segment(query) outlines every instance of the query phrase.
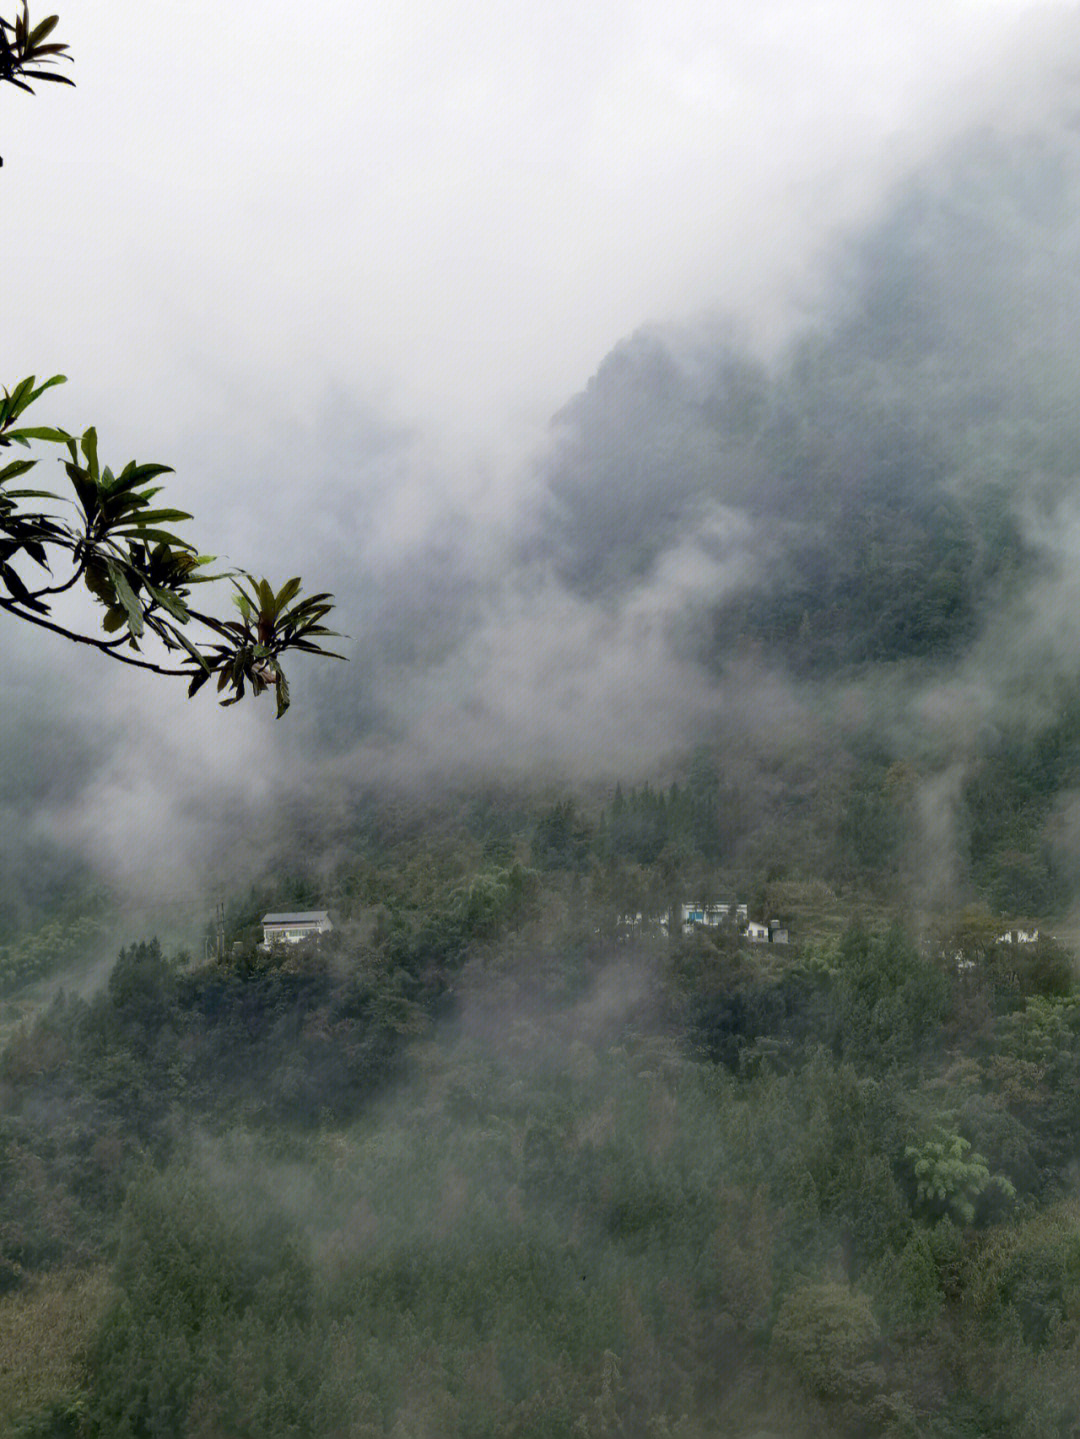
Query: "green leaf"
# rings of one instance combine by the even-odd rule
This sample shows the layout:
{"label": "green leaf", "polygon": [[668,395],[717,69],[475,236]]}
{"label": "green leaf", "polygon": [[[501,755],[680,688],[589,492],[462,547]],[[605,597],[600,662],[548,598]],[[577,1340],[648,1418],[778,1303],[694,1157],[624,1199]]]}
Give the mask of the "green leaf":
{"label": "green leaf", "polygon": [[32,469],[38,461],[35,460],[16,460],[10,462],[0,470],[0,484],[9,478],[13,478]]}
{"label": "green leaf", "polygon": [[165,589],[154,585],[146,581],[147,588],[154,599],[176,619],[181,623],[187,623],[190,619],[190,613],[179,597]]}
{"label": "green leaf", "polygon": [[115,590],[104,567],[96,559],[88,562],[84,575],[84,581],[89,592],[104,604],[110,605],[115,603]]}
{"label": "green leaf", "polygon": [[103,629],[109,633],[114,633],[123,627],[127,622],[127,614],[123,608],[115,607],[107,610],[103,622]]}
{"label": "green leaf", "polygon": [[133,637],[141,636],[144,629],[143,617],[140,605],[127,579],[118,565],[111,561],[106,561],[106,567],[120,603],[127,613],[130,631]]}
{"label": "green leaf", "polygon": [[39,613],[48,614],[48,606],[33,597],[19,575],[10,564],[0,564],[0,577],[6,585],[13,599],[20,604]]}
{"label": "green leaf", "polygon": [[87,523],[91,523],[98,512],[99,507],[97,491],[86,470],[74,463],[65,462],[65,468],[83,510]]}
{"label": "green leaf", "polygon": [[347,661],[348,657],[333,651],[328,650],[320,646],[304,641],[297,641],[289,644],[289,649],[337,659]]}
{"label": "green leaf", "polygon": [[67,377],[59,374],[51,377],[33,391],[27,403],[31,403],[35,400],[48,389],[59,384],[66,383]]}
{"label": "green leaf", "polygon": [[39,41],[47,37],[55,27],[58,22],[58,15],[51,15],[42,21],[30,32],[27,42],[27,48],[35,49]]}
{"label": "green leaf", "polygon": [[99,476],[99,471],[97,449],[97,436],[95,427],[90,427],[83,434],[81,438],[81,446],[87,465],[89,476],[96,482]]}
{"label": "green leaf", "polygon": [[276,611],[279,615],[285,608],[288,603],[300,590],[302,581],[298,576],[289,579],[278,593],[276,600]]}
{"label": "green leaf", "polygon": [[234,704],[244,697],[245,691],[245,681],[242,667],[238,670],[236,664],[233,665],[233,672],[229,677],[230,681],[236,692],[232,697],[221,702],[223,706]]}
{"label": "green leaf", "polygon": [[212,673],[212,669],[207,659],[203,654],[187,637],[180,629],[173,629],[170,634],[202,668],[205,673],[204,678],[209,678]]}
{"label": "green leaf", "polygon": [[135,515],[131,523],[141,526],[147,523],[157,523],[162,522],[171,523],[188,521],[194,519],[191,514],[175,509],[166,508],[146,511],[136,508]]}
{"label": "green leaf", "polygon": [[109,530],[113,536],[154,542],[184,550],[193,550],[194,546],[188,541],[169,532],[155,528],[144,528],[138,525],[125,524]]}
{"label": "green leaf", "polygon": [[10,412],[13,417],[17,417],[21,412],[31,401],[35,376],[30,376],[19,382],[10,396]]}
{"label": "green leaf", "polygon": [[[118,494],[130,491],[146,481],[155,478],[159,475],[174,473],[172,467],[155,464],[138,465],[134,462],[130,462],[112,484],[112,493]],[[147,494],[146,498],[160,492],[160,486]]]}
{"label": "green leaf", "polygon": [[209,556],[199,555],[192,559],[192,569],[185,573],[185,581],[190,584],[203,583],[212,583],[220,580],[233,578],[233,572],[229,571],[213,574],[196,574],[192,572],[195,567],[216,563],[217,556]]}
{"label": "green leaf", "polygon": [[7,438],[18,440],[28,440],[35,439],[62,443],[67,441],[71,438],[65,431],[52,427],[37,426],[22,428],[16,431],[11,431]]}
{"label": "green leaf", "polygon": [[275,665],[277,676],[277,701],[276,718],[281,718],[288,709],[290,704],[290,697],[289,688],[284,673],[279,666]]}

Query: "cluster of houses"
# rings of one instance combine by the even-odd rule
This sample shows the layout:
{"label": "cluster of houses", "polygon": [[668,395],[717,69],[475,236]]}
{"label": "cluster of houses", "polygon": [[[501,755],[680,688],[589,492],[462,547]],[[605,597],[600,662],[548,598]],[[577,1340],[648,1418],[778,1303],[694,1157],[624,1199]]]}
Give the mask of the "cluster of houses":
{"label": "cluster of houses", "polygon": [[[680,907],[680,922],[684,933],[692,932],[696,928],[720,928],[732,924],[736,925],[741,936],[752,943],[789,944],[788,928],[776,919],[764,923],[749,919],[748,905],[723,903],[705,904],[694,902],[683,902]],[[635,931],[649,925],[657,925],[666,930],[670,930],[671,920],[670,911],[655,915],[624,915],[619,918],[622,925]]]}
{"label": "cluster of houses", "polygon": [[[716,929],[735,924],[740,935],[750,943],[789,944],[788,928],[777,919],[763,923],[750,919],[747,904],[683,902],[680,906],[680,921],[683,933],[690,933],[696,928]],[[268,951],[275,946],[319,939],[334,929],[327,910],[269,912],[262,917],[263,938],[262,949]],[[641,912],[619,916],[623,929],[635,932],[652,925],[670,930],[670,911],[648,916]],[[1039,928],[1011,928],[997,937],[998,944],[1034,944],[1040,939]],[[973,968],[975,961],[958,952],[955,957],[959,969]]]}
{"label": "cluster of houses", "polygon": [[[996,937],[996,944],[1021,945],[1038,943],[1040,937],[1040,931],[1037,927],[1027,928],[1014,927]],[[952,956],[959,971],[971,971],[977,967],[977,960],[962,949],[957,949]],[[947,954],[942,950],[941,958],[947,959]]]}
{"label": "cluster of houses", "polygon": [[[742,937],[752,943],[788,944],[790,939],[787,928],[778,919],[763,923],[749,919],[748,905],[743,904],[683,902],[680,907],[680,920],[683,932],[688,934],[698,927],[715,929],[734,924]],[[334,929],[327,910],[269,912],[262,917],[263,938],[262,949],[268,951],[275,946],[319,939]],[[650,925],[657,925],[666,930],[670,929],[670,912],[654,915],[638,914],[620,916],[621,926],[635,931]],[[1018,942],[1029,942],[1027,932],[1018,931]]]}

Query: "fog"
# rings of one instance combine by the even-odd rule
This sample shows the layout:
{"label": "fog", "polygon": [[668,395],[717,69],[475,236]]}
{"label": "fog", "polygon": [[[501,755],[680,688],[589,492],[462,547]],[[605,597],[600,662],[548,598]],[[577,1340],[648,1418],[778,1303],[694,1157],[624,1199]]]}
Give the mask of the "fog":
{"label": "fog", "polygon": [[79,89],[5,97],[5,264],[17,266],[21,284],[5,296],[4,364],[72,375],[64,407],[94,416],[123,446],[155,447],[186,461],[196,432],[212,425],[221,445],[304,424],[333,386],[395,418],[470,447],[528,434],[583,383],[611,344],[643,322],[719,305],[748,312],[762,336],[789,326],[817,249],[836,228],[865,217],[897,174],[981,110],[1012,103],[1026,76],[1016,51],[1039,46],[1037,26],[1010,4],[769,3],[758,5],[563,5],[535,14],[422,0],[376,17],[337,3],[320,8],[315,36],[297,32],[294,12],[279,2],[179,24],[127,2],[101,12],[75,3],[61,12]]}
{"label": "fog", "polygon": [[[626,1373],[653,1434],[695,1434],[694,1412],[734,1434],[815,1428],[785,1336],[804,1304],[843,1363],[822,1402],[854,1396],[891,1431],[954,1402],[962,1429],[985,1369],[1022,1411],[1025,1373],[1053,1379],[1053,1330],[1004,1367],[1035,1280],[1065,1294],[1050,1247],[1075,1230],[1072,1062],[1065,950],[993,945],[1024,909],[1064,938],[1080,847],[1080,361],[1080,14],[1074,4],[979,0],[754,0],[517,9],[408,0],[377,14],[341,4],[165,13],[122,0],[102,12],[74,1],[59,19],[79,86],[0,96],[0,382],[64,371],[36,420],[99,430],[104,462],[169,461],[168,501],[194,511],[191,538],[221,564],[335,593],[338,660],[285,657],[294,704],[279,722],[270,695],[229,708],[25,626],[5,625],[0,698],[0,956],[29,955],[2,1011],[9,1189],[0,1292],[50,1266],[110,1265],[113,1311],[78,1355],[89,1403],[155,1406],[173,1377],[200,1433],[236,1431],[280,1424],[262,1398],[307,1387],[359,1432],[454,1433],[441,1398],[489,1383],[500,1424],[531,1391],[579,1433],[637,1432],[603,1406]],[[688,894],[791,923],[791,948],[738,946],[735,926],[670,943],[646,917]],[[335,907],[336,936],[256,958],[257,914],[308,903]],[[976,913],[987,910],[979,966],[941,938]],[[211,921],[228,908],[229,963],[200,971]],[[680,785],[640,845],[617,815],[641,818],[673,779]],[[957,1181],[928,1199],[919,1164],[936,1151]],[[65,595],[62,617],[97,633],[98,614]],[[525,870],[524,822],[567,796],[541,823]],[[619,781],[627,800],[584,836]],[[1076,1386],[1063,1349],[1061,1413]]]}
{"label": "fog", "polygon": [[[900,183],[973,126],[1025,127],[1058,120],[1062,59],[1077,38],[1073,5],[850,3],[560,7],[533,14],[424,1],[379,16],[327,5],[310,37],[283,5],[234,7],[227,16],[162,17],[126,0],[107,12],[65,7],[58,34],[71,45],[77,89],[3,96],[3,271],[2,376],[66,372],[70,382],[41,401],[39,421],[98,426],[105,460],[164,459],[176,467],[169,497],[197,514],[191,537],[226,563],[335,590],[350,666],[296,664],[293,712],[277,725],[267,701],[220,714],[207,693],[190,705],[168,683],[122,673],[38,636],[5,636],[6,686],[94,751],[37,795],[33,832],[73,842],[131,894],[181,895],[207,883],[207,856],[255,854],[274,802],[386,779],[423,784],[488,772],[553,778],[664,772],[680,752],[723,723],[780,746],[807,727],[816,702],[781,673],[709,677],[694,658],[707,607],[757,577],[771,556],[766,537],[738,511],[715,505],[620,595],[594,600],[568,584],[531,540],[551,515],[552,418],[632,331],[721,316],[768,365],[806,324],[828,323],[847,301],[835,259],[851,237],[884,213]],[[918,698],[916,718],[949,710],[938,689]],[[16,773],[27,739],[9,737],[7,772]],[[979,689],[980,657],[957,683]]]}

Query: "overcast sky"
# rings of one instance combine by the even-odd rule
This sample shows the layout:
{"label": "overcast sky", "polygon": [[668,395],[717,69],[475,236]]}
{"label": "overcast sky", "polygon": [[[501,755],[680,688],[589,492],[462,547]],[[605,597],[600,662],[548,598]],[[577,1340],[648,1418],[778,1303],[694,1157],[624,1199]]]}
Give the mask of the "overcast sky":
{"label": "overcast sky", "polygon": [[[974,0],[556,0],[546,5],[411,0],[375,7],[330,0],[301,9],[280,0],[183,7],[64,0],[57,37],[70,43],[77,87],[0,93],[0,383],[63,370],[71,382],[40,405],[38,422],[99,426],[105,460],[160,459],[177,467],[171,498],[197,511],[197,540],[254,569],[269,559],[318,578],[320,559],[362,529],[356,565],[372,563],[372,545],[406,547],[456,511],[497,517],[530,470],[523,460],[551,414],[582,386],[613,344],[643,323],[732,309],[764,346],[774,342],[816,301],[814,260],[836,231],[870,217],[899,176],[971,120],[1020,104],[1067,4]],[[116,723],[136,705],[154,708],[141,758],[115,760],[85,819],[91,831],[111,805],[118,849],[126,848],[125,786],[151,814],[167,808],[212,750],[209,777],[237,778],[237,753],[268,740],[274,721],[202,706],[172,758],[167,784],[154,768],[179,697],[97,679],[101,665],[64,703],[90,712],[107,701]],[[10,675],[63,674],[71,657],[5,634]],[[561,637],[593,632],[557,603]],[[397,461],[402,434],[413,435],[407,464]]]}
{"label": "overcast sky", "polygon": [[393,417],[487,446],[539,423],[586,379],[609,348],[639,324],[718,304],[748,311],[759,328],[777,325],[822,236],[872,206],[896,171],[985,98],[1004,47],[1015,57],[1018,5],[992,0],[599,0],[539,5],[408,0],[374,8],[331,0],[300,10],[279,0],[174,8],[122,0],[103,6],[69,0],[56,33],[71,44],[78,89],[0,96],[2,148],[3,372],[65,370],[72,379],[64,404],[179,458],[196,423],[228,434],[303,418],[333,386]]}

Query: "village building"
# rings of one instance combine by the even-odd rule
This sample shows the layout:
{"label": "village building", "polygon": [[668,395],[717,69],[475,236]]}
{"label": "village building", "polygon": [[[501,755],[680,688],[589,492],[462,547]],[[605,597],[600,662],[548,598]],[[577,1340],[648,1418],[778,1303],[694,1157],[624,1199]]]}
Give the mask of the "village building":
{"label": "village building", "polygon": [[684,902],[681,906],[683,926],[704,925],[710,927],[716,927],[727,921],[730,915],[730,905],[725,903],[707,904],[696,902]]}
{"label": "village building", "polygon": [[334,929],[326,910],[282,912],[267,913],[262,918],[264,949],[276,944],[285,943],[295,944],[307,939],[316,939]]}
{"label": "village building", "polygon": [[[687,934],[700,927],[716,929],[732,924],[737,925],[740,935],[754,943],[790,944],[788,927],[776,919],[771,919],[767,924],[749,920],[748,905],[743,903],[733,905],[726,902],[707,904],[696,901],[686,901],[681,903],[678,909],[682,931]],[[654,924],[669,931],[671,920],[670,913],[648,914],[640,912],[619,914],[618,922],[623,930],[639,932]]]}

